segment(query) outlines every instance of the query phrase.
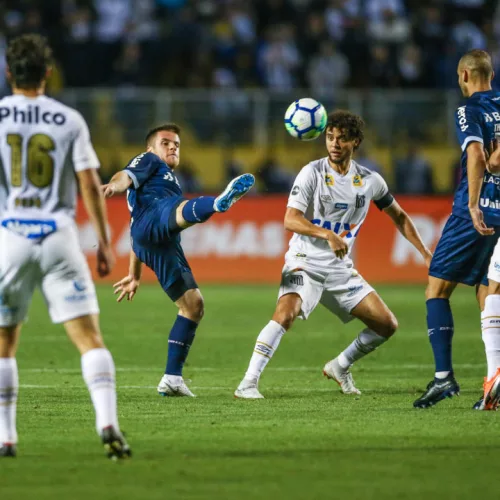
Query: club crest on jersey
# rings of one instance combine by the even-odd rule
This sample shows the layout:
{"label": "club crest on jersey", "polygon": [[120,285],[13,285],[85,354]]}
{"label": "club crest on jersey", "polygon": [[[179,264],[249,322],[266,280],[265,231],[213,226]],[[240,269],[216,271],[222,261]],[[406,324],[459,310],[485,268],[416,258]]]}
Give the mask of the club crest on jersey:
{"label": "club crest on jersey", "polygon": [[364,195],[356,195],[355,203],[355,207],[357,208],[361,208],[365,206],[366,200],[366,196]]}
{"label": "club crest on jersey", "polygon": [[357,174],[355,175],[354,175],[352,179],[352,183],[354,187],[362,187],[363,185],[363,183],[361,175]]}
{"label": "club crest on jersey", "polygon": [[325,181],[326,185],[330,187],[334,186],[334,177],[332,175],[328,174],[326,174],[325,177]]}

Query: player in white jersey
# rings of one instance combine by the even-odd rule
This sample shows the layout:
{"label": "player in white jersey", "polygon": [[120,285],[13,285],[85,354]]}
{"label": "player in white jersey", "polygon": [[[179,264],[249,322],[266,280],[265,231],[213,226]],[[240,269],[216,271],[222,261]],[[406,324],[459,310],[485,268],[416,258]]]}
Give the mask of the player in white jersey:
{"label": "player in white jersey", "polygon": [[94,287],[87,263],[79,247],[76,226],[74,220],[78,179],[83,200],[98,237],[99,243],[97,257],[99,275],[104,276],[110,272],[114,260],[106,230],[106,212],[97,171],[99,163],[91,142],[88,128],[82,116],[76,111],[44,95],[45,81],[50,71],[51,51],[44,38],[37,35],[24,35],[11,41],[7,51],[8,78],[14,94],[0,101],[0,178],[3,190],[3,199],[0,208],[0,456],[15,456],[17,447],[16,406],[19,383],[15,356],[22,323],[26,317],[35,286],[41,288],[53,322],[63,324],[69,337],[80,352],[83,376],[90,392],[96,415],[96,426],[109,458],[115,459],[130,456],[130,450],[120,431],[117,418],[114,362],[102,339],[98,317],[99,310]]}
{"label": "player in white jersey", "polygon": [[353,363],[371,352],[390,338],[397,329],[397,320],[382,299],[354,268],[350,255],[356,237],[366,217],[371,200],[390,217],[398,229],[415,247],[429,266],[432,255],[423,242],[414,224],[390,193],[382,177],[352,160],[353,154],[363,140],[364,123],[361,118],[347,111],[336,111],[329,115],[326,131],[326,145],[328,156],[305,166],[298,175],[291,192],[285,217],[285,229],[294,232],[285,260],[277,306],[272,319],[259,334],[248,369],[234,395],[239,398],[254,399],[263,397],[258,388],[260,375],[276,350],[282,337],[297,317],[307,319],[319,302],[346,324],[354,318],[360,319],[366,326],[347,348],[324,366],[323,374],[338,383],[345,394],[361,394],[354,384],[349,368]]}

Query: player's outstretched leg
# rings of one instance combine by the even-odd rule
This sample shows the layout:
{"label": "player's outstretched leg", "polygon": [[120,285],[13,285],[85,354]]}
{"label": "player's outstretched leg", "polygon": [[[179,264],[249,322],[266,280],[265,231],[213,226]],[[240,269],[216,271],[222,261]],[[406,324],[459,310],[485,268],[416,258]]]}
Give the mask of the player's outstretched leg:
{"label": "player's outstretched leg", "polygon": [[100,333],[97,314],[83,316],[63,323],[69,337],[81,353],[81,362],[82,374],[89,391],[96,415],[96,429],[104,447],[107,457],[113,460],[129,458],[131,454],[130,448],[120,431],[117,414],[117,404],[115,374],[115,365],[111,354],[104,344]]}
{"label": "player's outstretched leg", "polygon": [[454,325],[449,298],[456,285],[452,283],[433,277],[429,277],[429,284],[427,290],[427,317],[428,333],[434,356],[435,364],[435,375],[433,380],[428,384],[425,392],[412,404],[416,408],[429,408],[446,398],[450,398],[459,394],[460,388],[454,376],[452,362],[452,341],[454,330]]}
{"label": "player's outstretched leg", "polygon": [[255,184],[255,177],[251,174],[244,174],[237,177],[230,182],[226,188],[214,201],[214,209],[218,212],[226,212],[231,206],[245,195]]}
{"label": "player's outstretched leg", "polygon": [[12,326],[8,327],[0,327],[0,457],[15,457],[17,448],[16,411],[18,390],[19,386],[17,363],[15,357],[14,358],[20,326]]}
{"label": "player's outstretched leg", "polygon": [[361,394],[361,391],[356,387],[351,373],[350,368],[354,363],[372,352],[388,340],[395,332],[397,328],[397,320],[376,292],[372,292],[365,296],[351,312],[350,314],[364,322],[367,326],[348,347],[335,358],[325,364],[323,369],[323,373],[327,378],[336,381],[344,394]]}

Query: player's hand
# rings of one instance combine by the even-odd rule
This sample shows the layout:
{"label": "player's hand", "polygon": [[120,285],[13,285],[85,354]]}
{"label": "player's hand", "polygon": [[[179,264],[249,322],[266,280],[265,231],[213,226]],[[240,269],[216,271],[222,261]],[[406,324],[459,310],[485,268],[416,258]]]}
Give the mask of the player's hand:
{"label": "player's hand", "polygon": [[101,186],[102,191],[105,198],[109,198],[113,196],[116,192],[116,184],[114,183],[110,183]]}
{"label": "player's hand", "polygon": [[136,279],[131,275],[129,275],[124,278],[118,282],[113,285],[115,295],[119,293],[117,300],[117,302],[121,302],[126,295],[128,301],[132,301],[135,295],[140,284],[140,281]]}
{"label": "player's hand", "polygon": [[97,252],[97,271],[99,276],[104,277],[108,275],[111,271],[114,266],[115,262],[115,258],[110,245],[99,244]]}
{"label": "player's hand", "polygon": [[477,207],[472,207],[474,208],[469,208],[469,210],[474,227],[481,235],[485,236],[494,234],[494,229],[487,227],[484,221],[484,216],[482,211]]}
{"label": "player's hand", "polygon": [[328,236],[328,243],[330,247],[337,257],[341,260],[346,255],[348,251],[348,247],[344,239],[340,237],[336,234],[331,231]]}

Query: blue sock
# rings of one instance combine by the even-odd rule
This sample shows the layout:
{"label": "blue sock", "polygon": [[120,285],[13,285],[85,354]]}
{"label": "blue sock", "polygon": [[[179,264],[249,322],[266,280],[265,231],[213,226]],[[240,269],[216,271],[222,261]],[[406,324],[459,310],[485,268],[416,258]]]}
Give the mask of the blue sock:
{"label": "blue sock", "polygon": [[452,339],[454,331],[454,324],[449,299],[436,298],[427,300],[426,304],[427,310],[427,320],[429,339],[433,350],[436,368],[436,372],[447,371],[453,372],[452,363]]}
{"label": "blue sock", "polygon": [[182,215],[185,220],[190,223],[199,223],[204,222],[210,218],[216,211],[214,209],[214,205],[215,197],[209,196],[201,197],[190,200],[185,204],[182,210]]}
{"label": "blue sock", "polygon": [[182,369],[192,343],[194,340],[195,334],[198,324],[195,322],[182,316],[178,315],[169,335],[168,346],[168,355],[165,373],[169,375],[173,375],[182,376]]}

